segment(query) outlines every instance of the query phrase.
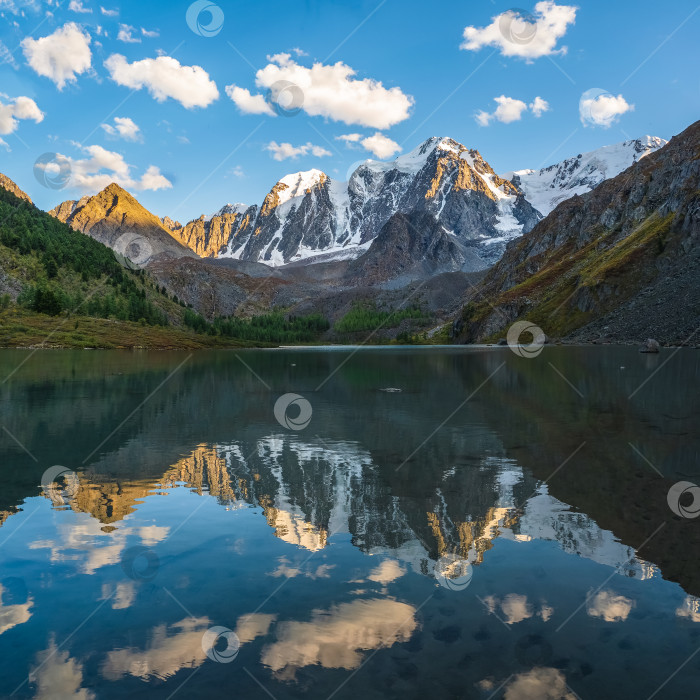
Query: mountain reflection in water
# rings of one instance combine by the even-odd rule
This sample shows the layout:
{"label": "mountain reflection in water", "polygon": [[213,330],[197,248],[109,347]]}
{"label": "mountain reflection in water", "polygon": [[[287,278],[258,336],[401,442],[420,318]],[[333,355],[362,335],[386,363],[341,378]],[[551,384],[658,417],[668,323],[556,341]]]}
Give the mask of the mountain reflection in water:
{"label": "mountain reflection in water", "polygon": [[[176,353],[45,353],[13,375],[0,392],[3,424],[31,454],[9,438],[1,444],[4,486],[0,495],[0,630],[2,697],[169,697],[184,681],[183,696],[224,697],[232,681],[244,696],[293,697],[413,697],[434,691],[450,697],[648,697],[694,651],[700,618],[697,523],[674,516],[665,500],[670,486],[696,472],[698,397],[691,391],[700,363],[692,352],[681,352],[631,400],[628,396],[664,362],[624,348],[547,348],[540,361],[524,360],[504,350],[364,350],[348,359],[349,351],[285,351],[245,353],[245,366],[231,352],[200,353],[166,383],[162,382],[184,357]],[[314,414],[306,430],[290,431],[273,418],[274,400],[289,391],[308,398]],[[216,663],[201,641],[217,625],[233,631],[240,645],[230,663]],[[678,698],[700,673],[692,660],[667,687]],[[65,479],[39,487],[44,470],[58,463],[70,470]],[[20,351],[0,355],[3,378],[25,358]],[[642,642],[651,634],[659,643],[654,656]],[[491,374],[493,378],[467,402],[463,401]],[[566,386],[553,365],[578,391]]]}

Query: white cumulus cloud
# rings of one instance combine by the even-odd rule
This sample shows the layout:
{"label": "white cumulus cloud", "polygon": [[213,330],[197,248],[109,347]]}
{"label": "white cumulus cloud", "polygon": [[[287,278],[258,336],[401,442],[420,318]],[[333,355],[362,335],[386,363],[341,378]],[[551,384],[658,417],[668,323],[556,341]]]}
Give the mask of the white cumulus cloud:
{"label": "white cumulus cloud", "polygon": [[133,32],[137,30],[132,26],[124,24],[119,24],[119,31],[116,39],[125,43],[140,43],[141,39],[133,36]]}
{"label": "white cumulus cloud", "polygon": [[581,100],[579,107],[581,120],[584,126],[588,124],[608,128],[619,119],[619,117],[629,111],[634,111],[634,105],[629,104],[621,94],[616,96],[606,93],[597,95],[592,94],[587,96],[585,93]]}
{"label": "white cumulus cloud", "polygon": [[482,110],[477,113],[475,117],[478,124],[482,126],[487,126],[494,120],[506,124],[521,120],[524,113],[530,110],[535,117],[539,118],[543,113],[548,111],[550,107],[547,101],[538,96],[529,105],[523,101],[502,95],[493,99],[498,105],[494,111],[490,113]]}
{"label": "white cumulus cloud", "polygon": [[589,615],[595,617],[599,617],[608,622],[625,621],[635,605],[635,601],[621,595],[617,595],[610,591],[603,590],[588,602],[587,609]]}
{"label": "white cumulus cloud", "polygon": [[29,66],[38,74],[52,80],[59,89],[63,89],[67,82],[76,82],[77,75],[87,72],[91,67],[90,36],[82,31],[77,24],[71,22],[58,29],[52,34],[35,40],[29,36],[20,43]]}
{"label": "white cumulus cloud", "polygon": [[136,89],[146,88],[157,101],[161,102],[169,98],[179,101],[185,108],[206,107],[218,98],[219,93],[215,83],[201,66],[183,66],[174,58],[167,56],[139,60],[130,64],[123,55],[113,54],[104,62],[112,78],[117,84]]}
{"label": "white cumulus cloud", "polygon": [[494,99],[498,106],[493,113],[489,113],[482,110],[477,114],[476,119],[479,124],[483,126],[488,126],[490,122],[494,119],[503,123],[510,123],[521,119],[523,114],[528,108],[526,103],[520,100],[508,97],[503,95]]}
{"label": "white cumulus cloud", "polygon": [[57,159],[70,165],[71,173],[70,185],[88,193],[93,193],[103,189],[113,182],[127,189],[136,190],[153,190],[168,189],[172,187],[172,183],[160,172],[159,168],[153,165],[149,166],[140,178],[134,177],[132,173],[132,166],[127,163],[122,155],[97,145],[93,145],[81,148],[86,157],[75,159],[57,153]]}
{"label": "white cumulus cloud", "polygon": [[348,148],[356,149],[362,147],[366,150],[374,154],[377,158],[384,159],[389,158],[402,150],[400,145],[379,131],[371,136],[365,137],[361,134],[357,133],[350,133],[337,136],[336,139],[344,142]]}
{"label": "white cumulus cloud", "polygon": [[225,86],[226,93],[229,97],[239,108],[243,112],[249,114],[265,114],[271,116],[275,116],[275,112],[268,103],[263,95],[252,95],[248,89],[243,88],[233,85]]}
{"label": "white cumulus cloud", "polygon": [[549,111],[550,107],[549,103],[541,97],[537,96],[534,100],[529,106],[535,117],[538,118],[545,112]]}
{"label": "white cumulus cloud", "polygon": [[101,6],[100,10],[103,16],[111,17],[115,17],[119,15],[119,10],[117,9],[108,9]]}
{"label": "white cumulus cloud", "polygon": [[503,56],[511,56],[524,58],[528,60],[550,55],[566,53],[567,47],[557,48],[557,43],[566,33],[569,26],[575,22],[577,7],[557,4],[549,0],[536,3],[533,16],[528,16],[511,9],[492,18],[491,24],[482,28],[467,26],[464,30],[464,41],[459,48],[472,51],[477,51],[487,46],[497,47]]}
{"label": "white cumulus cloud", "polygon": [[317,157],[331,156],[333,154],[323,147],[315,145],[309,142],[299,146],[294,146],[289,143],[283,143],[279,144],[272,140],[264,149],[271,152],[274,159],[280,161],[290,158],[296,158],[302,155],[306,155],[310,154]]}
{"label": "white cumulus cloud", "polygon": [[[272,94],[283,98],[288,91],[283,88],[292,86],[295,94],[294,105],[312,116],[320,116],[349,124],[356,124],[378,129],[386,129],[408,118],[414,101],[412,97],[403,93],[399,87],[385,88],[381,82],[370,78],[357,79],[355,70],[341,62],[330,65],[315,62],[310,68],[296,63],[288,53],[268,56],[269,64],[257,71],[255,82],[259,89],[272,90]],[[263,95],[250,95],[235,91],[236,85],[227,86],[227,93],[244,113],[251,104],[257,109],[254,113],[273,113],[261,111],[260,100],[252,103],[250,98],[258,97],[264,99]]]}
{"label": "white cumulus cloud", "polygon": [[[19,120],[31,120],[37,123],[41,122],[44,118],[44,114],[33,99],[23,96],[15,98],[9,98],[0,92],[0,134],[5,135],[13,133],[19,127]],[[9,100],[6,104],[3,100],[3,98]]]}
{"label": "white cumulus cloud", "polygon": [[365,138],[360,141],[361,145],[367,150],[374,154],[377,158],[386,159],[391,157],[402,150],[398,143],[379,132],[377,132],[373,135]]}
{"label": "white cumulus cloud", "polygon": [[163,189],[168,189],[172,188],[172,183],[162,174],[157,166],[150,165],[135,186],[136,189],[143,190],[149,190],[153,191]]}
{"label": "white cumulus cloud", "polygon": [[78,13],[92,13],[92,9],[84,7],[83,3],[79,0],[71,0],[69,5],[68,10]]}
{"label": "white cumulus cloud", "polygon": [[346,142],[346,144],[359,142],[362,138],[362,135],[358,133],[349,133],[351,134],[346,134],[335,137],[337,141],[340,140]]}
{"label": "white cumulus cloud", "polygon": [[291,681],[299,669],[311,666],[348,670],[360,668],[367,657],[366,651],[390,648],[396,644],[408,641],[418,626],[415,608],[407,604],[385,598],[357,599],[348,603],[342,603],[327,610],[315,609],[309,621],[299,621],[291,620],[277,623],[275,630],[275,641],[263,648],[261,662],[271,669],[274,677]]}
{"label": "white cumulus cloud", "polygon": [[137,141],[141,140],[141,132],[139,127],[131,118],[125,117],[114,117],[114,125],[106,123],[101,124],[102,129],[109,135],[116,136],[128,141]]}
{"label": "white cumulus cloud", "polygon": [[577,696],[571,691],[566,682],[566,678],[560,670],[547,667],[536,667],[531,670],[513,676],[509,679],[505,688],[504,700],[576,700]]}

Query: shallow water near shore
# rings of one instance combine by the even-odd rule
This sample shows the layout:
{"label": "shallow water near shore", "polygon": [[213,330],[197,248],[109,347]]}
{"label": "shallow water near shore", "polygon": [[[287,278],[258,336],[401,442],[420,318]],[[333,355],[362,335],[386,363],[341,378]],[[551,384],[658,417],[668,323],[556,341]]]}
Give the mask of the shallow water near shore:
{"label": "shallow water near shore", "polygon": [[430,695],[447,698],[695,698],[700,679],[700,524],[686,496],[669,504],[669,491],[677,482],[700,483],[699,353],[685,348],[645,356],[632,347],[546,347],[537,358],[519,358],[508,348],[332,348],[183,352],[0,351],[0,698],[147,698],[410,698]]}

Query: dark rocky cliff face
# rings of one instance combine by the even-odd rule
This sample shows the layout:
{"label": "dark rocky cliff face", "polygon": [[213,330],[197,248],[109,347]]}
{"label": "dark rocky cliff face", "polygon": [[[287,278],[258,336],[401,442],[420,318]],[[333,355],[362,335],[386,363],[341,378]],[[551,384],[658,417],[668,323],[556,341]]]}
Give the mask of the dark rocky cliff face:
{"label": "dark rocky cliff face", "polygon": [[690,336],[700,324],[700,267],[697,241],[700,231],[700,122],[696,122],[665,146],[614,178],[605,181],[590,193],[564,201],[528,234],[510,244],[500,262],[491,269],[455,323],[455,337],[462,342],[474,342],[502,335],[512,322],[523,317],[540,326],[548,336],[584,339],[639,340],[649,335],[660,336],[667,342],[692,342]]}
{"label": "dark rocky cliff face", "polygon": [[446,232],[445,227],[430,214],[424,211],[410,214],[396,214],[384,225],[366,253],[350,263],[345,277],[349,284],[376,285],[392,280],[408,281],[424,279],[436,274],[463,270],[470,271],[481,269],[483,265],[474,247],[465,246],[453,235]]}

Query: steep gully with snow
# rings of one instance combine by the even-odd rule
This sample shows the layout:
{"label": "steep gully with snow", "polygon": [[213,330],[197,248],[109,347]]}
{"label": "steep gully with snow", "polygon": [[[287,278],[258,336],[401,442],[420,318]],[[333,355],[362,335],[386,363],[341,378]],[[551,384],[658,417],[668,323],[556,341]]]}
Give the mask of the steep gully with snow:
{"label": "steep gully with snow", "polygon": [[259,205],[228,204],[211,216],[204,216],[183,225],[167,217],[159,220],[116,184],[95,196],[62,203],[51,214],[112,247],[124,233],[140,235],[148,241],[150,270],[167,289],[207,316],[260,313],[275,305],[300,313],[319,311],[334,321],[359,301],[371,300],[388,309],[410,302],[434,314],[436,325],[451,319],[469,299],[474,284],[503,257],[507,244],[527,234],[562,202],[590,191],[667,144],[657,137],[644,137],[582,154],[540,170],[519,170],[499,176],[479,153],[449,138],[431,138],[412,151],[390,162],[366,161],[351,174],[348,182],[338,182],[317,169],[284,176]]}

